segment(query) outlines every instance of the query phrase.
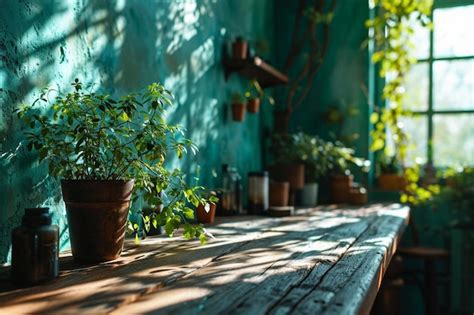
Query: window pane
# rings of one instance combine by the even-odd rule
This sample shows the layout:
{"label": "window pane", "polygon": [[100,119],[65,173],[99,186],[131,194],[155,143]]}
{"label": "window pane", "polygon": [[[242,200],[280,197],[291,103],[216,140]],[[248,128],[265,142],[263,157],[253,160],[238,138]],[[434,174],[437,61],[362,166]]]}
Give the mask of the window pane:
{"label": "window pane", "polygon": [[420,111],[424,111],[428,110],[429,79],[429,70],[428,63],[419,63],[412,67],[406,78],[406,96],[404,100],[404,107],[411,110]]}
{"label": "window pane", "polygon": [[414,34],[412,36],[412,41],[414,45],[414,49],[413,54],[417,59],[429,59],[430,36],[430,32],[429,28],[421,26],[419,22],[414,22],[413,25]]}
{"label": "window pane", "polygon": [[458,60],[456,61],[438,61],[434,62],[434,84],[433,88],[434,98],[434,110],[441,110],[466,109],[474,109],[474,60]]}
{"label": "window pane", "polygon": [[459,7],[438,9],[434,10],[434,56],[437,57],[474,55],[474,5]]}
{"label": "window pane", "polygon": [[409,137],[409,141],[411,146],[408,148],[407,161],[409,165],[413,164],[414,160],[420,163],[426,163],[427,159],[427,151],[428,129],[428,121],[426,115],[419,115],[417,116],[409,117],[405,117],[401,120],[404,129],[406,133]]}
{"label": "window pane", "polygon": [[474,114],[439,114],[433,116],[433,159],[436,166],[447,166],[470,165],[474,165]]}

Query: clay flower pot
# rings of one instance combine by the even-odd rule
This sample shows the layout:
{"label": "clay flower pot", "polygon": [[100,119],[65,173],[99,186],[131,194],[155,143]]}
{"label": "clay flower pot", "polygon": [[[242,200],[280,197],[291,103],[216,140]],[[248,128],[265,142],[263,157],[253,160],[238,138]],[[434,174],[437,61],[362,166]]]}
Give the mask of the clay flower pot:
{"label": "clay flower pot", "polygon": [[304,173],[305,171],[304,164],[282,164],[278,165],[273,165],[271,175],[274,180],[282,182],[289,182],[291,190],[300,189],[304,188]]}
{"label": "clay flower pot", "polygon": [[235,59],[247,59],[248,45],[247,41],[243,40],[240,36],[232,43],[232,58]]}
{"label": "clay flower pot", "polygon": [[399,174],[393,173],[383,173],[385,174],[381,174],[378,178],[378,183],[379,187],[383,190],[387,190],[396,191],[403,189],[405,185],[404,184],[404,177],[397,175]]}
{"label": "clay flower pot", "polygon": [[348,200],[350,204],[359,205],[363,205],[368,203],[368,196],[367,191],[365,188],[361,187],[354,187],[350,189],[349,193]]}
{"label": "clay flower pot", "polygon": [[281,182],[271,181],[270,184],[270,206],[284,207],[288,205],[289,197],[289,190],[290,186],[288,182]]}
{"label": "clay flower pot", "polygon": [[244,103],[233,103],[232,106],[232,117],[234,121],[243,121],[245,117],[246,107]]}
{"label": "clay flower pot", "polygon": [[353,175],[332,175],[329,181],[331,198],[334,203],[345,203],[349,201],[349,196],[350,190],[352,186],[353,180]]}
{"label": "clay flower pot", "polygon": [[196,210],[197,218],[198,222],[201,223],[212,224],[214,221],[216,210],[216,204],[212,203],[208,203],[209,206],[207,210],[205,209],[204,205],[200,204]]}
{"label": "clay flower pot", "polygon": [[257,113],[259,112],[260,102],[260,98],[252,98],[247,101],[247,111],[250,113]]}
{"label": "clay flower pot", "polygon": [[66,207],[72,253],[76,260],[88,262],[100,262],[114,260],[120,256],[123,246],[131,197],[134,184],[134,180],[62,180],[61,185],[63,197]]}

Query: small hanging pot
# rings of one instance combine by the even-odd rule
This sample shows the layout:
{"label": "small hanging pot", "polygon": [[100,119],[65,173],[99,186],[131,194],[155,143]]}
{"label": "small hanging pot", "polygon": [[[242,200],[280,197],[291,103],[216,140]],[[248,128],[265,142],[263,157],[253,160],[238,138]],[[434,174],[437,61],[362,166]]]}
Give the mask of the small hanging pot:
{"label": "small hanging pot", "polygon": [[232,106],[232,117],[234,121],[238,121],[240,122],[244,120],[245,118],[246,107],[244,103],[233,103]]}
{"label": "small hanging pot", "polygon": [[252,98],[247,101],[247,111],[250,113],[257,113],[259,112],[260,102],[260,98]]}

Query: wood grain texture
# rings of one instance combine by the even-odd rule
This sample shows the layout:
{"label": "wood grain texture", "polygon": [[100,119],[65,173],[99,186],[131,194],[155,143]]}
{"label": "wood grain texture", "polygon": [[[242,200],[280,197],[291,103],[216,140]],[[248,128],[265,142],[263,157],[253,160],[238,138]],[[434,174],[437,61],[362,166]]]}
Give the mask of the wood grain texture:
{"label": "wood grain texture", "polygon": [[292,217],[274,218],[251,216],[217,218],[215,225],[208,228],[216,238],[202,247],[196,242],[187,242],[180,238],[170,239],[162,237],[147,239],[137,246],[129,242],[121,258],[115,261],[94,266],[77,265],[69,256],[61,258],[61,276],[53,282],[28,288],[15,287],[5,279],[0,280],[0,314],[38,313],[125,314],[144,313],[179,314],[364,314],[369,312],[384,273],[388,265],[408,219],[409,209],[398,205],[372,205],[358,208],[348,208],[328,206],[296,211],[297,215]]}

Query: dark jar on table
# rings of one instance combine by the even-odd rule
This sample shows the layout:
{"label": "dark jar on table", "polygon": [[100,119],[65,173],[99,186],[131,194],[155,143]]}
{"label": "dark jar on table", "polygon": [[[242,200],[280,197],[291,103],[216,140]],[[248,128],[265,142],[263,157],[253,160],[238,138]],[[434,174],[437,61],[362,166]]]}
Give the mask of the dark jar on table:
{"label": "dark jar on table", "polygon": [[22,219],[22,225],[14,229],[12,233],[12,262],[11,275],[14,282],[25,284],[33,284],[50,280],[58,276],[58,255],[59,229],[56,225],[52,225],[52,221],[49,212],[49,208],[27,208]]}

